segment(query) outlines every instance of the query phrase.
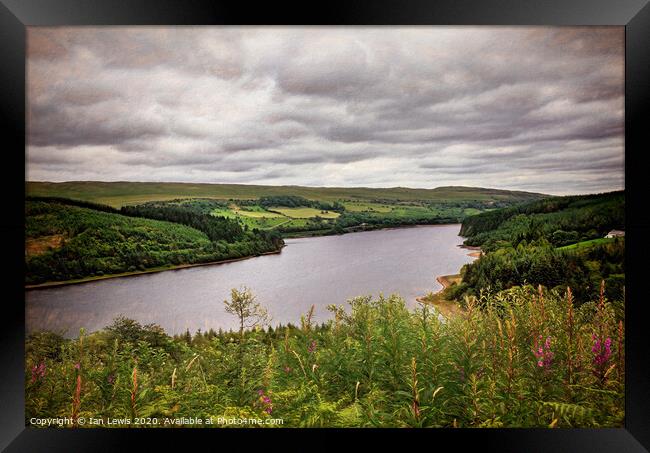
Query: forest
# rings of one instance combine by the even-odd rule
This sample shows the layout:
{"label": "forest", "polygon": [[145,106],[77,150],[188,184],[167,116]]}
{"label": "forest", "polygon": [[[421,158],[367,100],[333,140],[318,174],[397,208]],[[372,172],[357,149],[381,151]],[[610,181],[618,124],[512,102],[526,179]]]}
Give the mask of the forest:
{"label": "forest", "polygon": [[506,245],[516,246],[522,242],[530,242],[543,237],[557,247],[576,242],[603,237],[612,229],[624,229],[625,221],[625,195],[623,191],[601,194],[547,198],[492,211],[469,217],[463,221],[460,235],[466,238],[465,245],[478,246],[487,251]]}
{"label": "forest", "polygon": [[227,260],[277,251],[283,246],[283,241],[276,232],[242,229],[238,223],[224,218],[211,216],[184,209],[169,207],[128,207],[112,213],[110,206],[100,210],[83,203],[58,200],[40,201],[32,199],[26,201],[26,284],[36,284],[54,281],[66,281],[183,265]]}
{"label": "forest", "polygon": [[341,212],[345,211],[345,206],[337,201],[331,203],[323,201],[313,200],[309,200],[301,196],[289,195],[284,196],[264,196],[257,200],[257,204],[267,209],[274,206],[295,207],[302,207],[300,206],[310,207],[321,210],[327,210]]}
{"label": "forest", "polygon": [[544,285],[549,288],[573,288],[576,302],[581,303],[595,297],[598,293],[601,281],[605,281],[607,296],[611,299],[618,299],[624,296],[625,272],[625,237],[604,239],[609,230],[625,228],[625,205],[623,191],[603,194],[552,198],[471,216],[464,220],[461,229],[461,235],[466,236],[465,245],[480,246],[485,253],[479,260],[465,266],[461,271],[462,282],[448,290],[447,295],[460,301],[467,295],[477,295],[482,291],[498,291],[527,283]]}

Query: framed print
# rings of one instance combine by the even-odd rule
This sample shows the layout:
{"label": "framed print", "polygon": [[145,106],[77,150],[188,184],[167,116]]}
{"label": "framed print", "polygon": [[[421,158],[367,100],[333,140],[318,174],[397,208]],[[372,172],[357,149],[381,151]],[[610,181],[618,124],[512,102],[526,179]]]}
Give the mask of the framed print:
{"label": "framed print", "polygon": [[267,443],[296,432],[332,443],[330,435],[440,436],[508,451],[646,451],[650,443],[648,344],[642,316],[645,244],[650,215],[644,207],[644,151],[648,136],[641,118],[648,101],[650,7],[641,0],[599,5],[583,2],[409,2],[404,5],[331,3],[293,17],[278,4],[253,10],[226,2],[141,2],[97,1],[2,1],[3,101],[7,164],[4,226],[6,245],[2,445],[7,451],[113,449],[144,435],[148,442],[165,442],[170,432],[209,442],[204,436],[238,436],[249,427]]}

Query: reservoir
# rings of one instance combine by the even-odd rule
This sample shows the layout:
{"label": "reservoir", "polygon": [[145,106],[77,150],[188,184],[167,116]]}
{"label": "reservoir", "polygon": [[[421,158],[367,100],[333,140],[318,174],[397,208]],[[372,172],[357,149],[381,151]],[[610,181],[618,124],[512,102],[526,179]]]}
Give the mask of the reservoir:
{"label": "reservoir", "polygon": [[170,334],[182,333],[186,330],[236,329],[236,318],[225,312],[223,301],[230,298],[230,290],[244,285],[250,288],[272,317],[271,325],[293,323],[300,326],[300,318],[314,305],[314,320],[319,323],[330,319],[329,303],[349,307],[346,301],[355,296],[400,294],[411,309],[417,306],[416,297],[441,289],[437,276],[457,273],[463,264],[473,261],[466,249],[459,248],[463,240],[458,235],[461,224],[451,224],[359,232],[342,235],[284,240],[287,245],[280,254],[262,256],[234,262],[94,281],[79,284],[26,291],[26,331],[50,330],[63,333],[69,337],[77,336],[80,328],[95,331],[111,324],[115,317],[122,315],[144,324],[155,323],[161,326]]}

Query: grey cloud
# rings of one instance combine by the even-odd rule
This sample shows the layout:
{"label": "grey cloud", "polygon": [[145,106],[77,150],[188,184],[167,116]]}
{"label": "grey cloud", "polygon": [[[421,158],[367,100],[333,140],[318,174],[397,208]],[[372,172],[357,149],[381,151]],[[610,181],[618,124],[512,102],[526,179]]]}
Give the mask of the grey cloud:
{"label": "grey cloud", "polygon": [[173,180],[286,184],[355,185],[431,187],[462,184],[567,193],[619,189],[624,183],[623,112],[624,30],[619,27],[374,27],[352,28],[320,27],[70,27],[54,28],[28,28],[28,174],[31,179]]}

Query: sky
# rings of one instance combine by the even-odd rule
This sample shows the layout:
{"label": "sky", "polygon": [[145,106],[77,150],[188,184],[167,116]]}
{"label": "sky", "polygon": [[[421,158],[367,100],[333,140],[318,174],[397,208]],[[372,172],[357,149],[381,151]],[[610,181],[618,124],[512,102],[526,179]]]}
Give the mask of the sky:
{"label": "sky", "polygon": [[354,187],[401,187],[430,188],[455,185],[531,191],[557,195],[599,192],[624,189],[624,27],[412,27],[27,27],[27,181],[151,181]]}

